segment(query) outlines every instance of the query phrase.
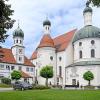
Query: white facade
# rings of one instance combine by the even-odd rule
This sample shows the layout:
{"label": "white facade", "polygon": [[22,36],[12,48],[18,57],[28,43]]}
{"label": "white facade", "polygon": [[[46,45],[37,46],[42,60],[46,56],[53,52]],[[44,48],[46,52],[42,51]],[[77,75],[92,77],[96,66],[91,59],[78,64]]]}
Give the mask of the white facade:
{"label": "white facade", "polygon": [[19,27],[14,31],[13,36],[14,43],[11,49],[2,48],[1,50],[3,54],[2,53],[3,57],[1,58],[0,59],[0,78],[4,77],[11,78],[11,74],[14,70],[21,71],[22,77],[20,80],[23,81],[30,82],[28,83],[33,84],[35,79],[34,78],[35,74],[35,70],[34,66],[31,62],[26,56],[25,58],[25,47],[23,46],[24,34],[25,33],[21,33],[22,31]]}
{"label": "white facade", "polygon": [[[44,85],[45,83],[45,79],[41,77],[40,76],[39,72],[40,74],[41,67],[48,65],[52,65],[54,68],[54,77],[48,81],[51,81],[53,85],[60,85],[64,87],[66,87],[66,85],[75,85],[84,86],[88,84],[88,81],[84,80],[83,75],[85,72],[90,71],[93,73],[94,77],[95,78],[91,81],[91,85],[97,86],[100,85],[100,78],[99,80],[100,72],[100,37],[96,36],[99,34],[100,30],[99,28],[95,28],[93,27],[91,31],[92,23],[92,9],[88,4],[86,8],[84,11],[84,27],[87,27],[85,31],[86,33],[82,30],[81,32],[83,32],[82,34],[79,32],[76,32],[73,36],[70,42],[66,48],[63,50],[57,52],[55,47],[55,49],[51,47],[42,47],[38,49],[37,50],[37,57],[33,59],[32,60],[33,64],[35,64],[38,71],[36,76],[39,83],[37,84],[41,84]],[[50,57],[51,55],[53,58],[53,60],[51,62]],[[74,38],[78,39],[74,41]],[[44,29],[46,27],[45,25]],[[80,35],[78,35],[77,35],[78,34],[79,33]],[[48,33],[47,31],[46,33]],[[75,35],[77,36],[75,37]]]}

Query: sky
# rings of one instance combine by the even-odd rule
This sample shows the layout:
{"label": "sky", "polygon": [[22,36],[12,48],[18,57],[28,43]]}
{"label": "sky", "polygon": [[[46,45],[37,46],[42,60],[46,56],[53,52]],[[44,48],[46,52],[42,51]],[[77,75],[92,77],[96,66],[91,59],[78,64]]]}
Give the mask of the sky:
{"label": "sky", "polygon": [[[16,20],[16,22],[14,24],[13,28],[8,31],[7,34],[9,34],[9,36],[6,40],[6,42],[1,45],[6,48],[11,48],[11,47],[13,44],[13,35],[12,37],[13,32],[18,26],[18,21],[19,19],[19,24],[21,29],[23,30],[24,34],[24,39],[25,53],[28,58],[30,58],[32,54],[38,45],[44,33],[43,32],[43,22],[46,18],[48,15],[48,18],[51,22],[51,32],[50,34],[53,38],[60,35],[77,28],[78,30],[84,26],[83,11],[85,7],[86,0],[9,0],[9,2],[7,3],[11,4],[11,9],[15,10],[14,11],[13,17],[12,15],[11,18]],[[91,5],[93,9],[93,25],[99,27],[100,27],[100,8],[94,7]]]}

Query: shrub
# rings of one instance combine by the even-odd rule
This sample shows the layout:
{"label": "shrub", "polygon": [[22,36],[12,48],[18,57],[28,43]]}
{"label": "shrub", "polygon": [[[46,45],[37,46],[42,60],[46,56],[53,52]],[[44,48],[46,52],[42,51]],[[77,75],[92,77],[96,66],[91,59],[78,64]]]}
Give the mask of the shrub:
{"label": "shrub", "polygon": [[52,85],[52,88],[62,88],[62,86],[60,85]]}
{"label": "shrub", "polygon": [[8,88],[13,87],[9,84],[8,86],[8,84],[0,83],[0,87],[3,88]]}
{"label": "shrub", "polygon": [[7,78],[2,78],[1,81],[2,83],[7,84],[11,84],[11,79]]}
{"label": "shrub", "polygon": [[84,86],[84,89],[95,89],[95,86],[91,86],[87,85],[88,86]]}
{"label": "shrub", "polygon": [[40,85],[33,86],[33,89],[42,90],[46,89],[50,89],[50,87],[41,85]]}

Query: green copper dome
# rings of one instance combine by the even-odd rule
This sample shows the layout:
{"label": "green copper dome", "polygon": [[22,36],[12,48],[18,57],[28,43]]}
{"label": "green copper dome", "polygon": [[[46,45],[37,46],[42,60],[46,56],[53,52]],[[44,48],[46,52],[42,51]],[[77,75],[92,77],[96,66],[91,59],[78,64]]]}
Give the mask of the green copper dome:
{"label": "green copper dome", "polygon": [[18,27],[13,33],[13,37],[20,37],[24,38],[24,32],[22,31],[23,30]]}
{"label": "green copper dome", "polygon": [[86,7],[83,12],[84,13],[88,12],[92,12],[92,8],[90,7]]}
{"label": "green copper dome", "polygon": [[84,13],[88,12],[92,12],[92,8],[90,6],[89,8],[90,1],[87,1],[86,6],[86,7],[83,12]]}
{"label": "green copper dome", "polygon": [[83,28],[76,32],[76,33],[73,39],[73,43],[81,39],[88,38],[100,38],[100,28],[94,27],[96,26],[88,25],[86,26],[83,27]]}
{"label": "green copper dome", "polygon": [[47,25],[51,26],[51,22],[47,19],[43,22],[43,26]]}

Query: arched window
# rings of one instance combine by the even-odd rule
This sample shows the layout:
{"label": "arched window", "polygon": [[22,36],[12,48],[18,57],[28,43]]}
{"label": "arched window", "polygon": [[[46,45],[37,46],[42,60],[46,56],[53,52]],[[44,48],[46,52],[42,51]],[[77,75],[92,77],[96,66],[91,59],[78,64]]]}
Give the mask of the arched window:
{"label": "arched window", "polygon": [[48,27],[46,25],[46,30],[48,30]]}
{"label": "arched window", "polygon": [[82,51],[79,51],[79,58],[82,58]]}
{"label": "arched window", "polygon": [[22,43],[21,39],[20,41],[20,45]]}
{"label": "arched window", "polygon": [[82,42],[79,42],[79,46],[82,46]]}
{"label": "arched window", "polygon": [[59,57],[59,61],[63,60],[62,59],[62,57]]}
{"label": "arched window", "polygon": [[91,57],[93,57],[94,59],[95,55],[95,50],[93,48],[91,51]]}
{"label": "arched window", "polygon": [[59,66],[59,75],[61,78],[62,74],[62,68],[63,67]]}
{"label": "arched window", "polygon": [[18,43],[18,40],[16,40],[16,43]]}
{"label": "arched window", "polygon": [[53,56],[50,56],[50,60],[53,61]]}

